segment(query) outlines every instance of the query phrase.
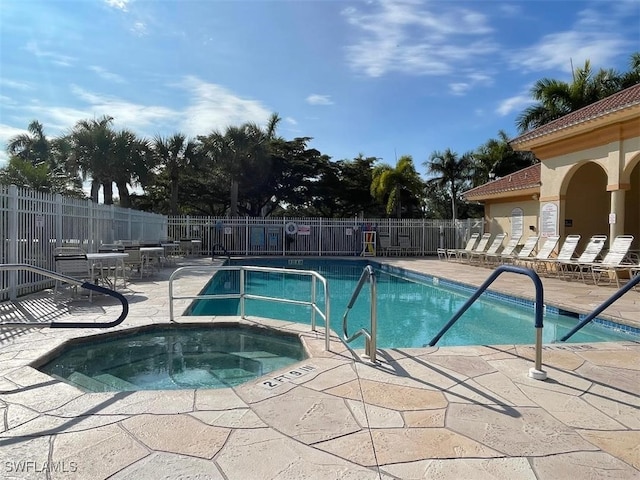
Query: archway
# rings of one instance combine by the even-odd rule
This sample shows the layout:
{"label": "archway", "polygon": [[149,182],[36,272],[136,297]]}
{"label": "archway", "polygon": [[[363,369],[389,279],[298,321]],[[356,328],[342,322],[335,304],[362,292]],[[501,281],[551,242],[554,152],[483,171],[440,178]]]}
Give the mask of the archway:
{"label": "archway", "polygon": [[629,164],[630,173],[629,178],[630,189],[625,192],[625,226],[624,233],[634,235],[634,243],[631,249],[639,249],[640,243],[640,154]]}
{"label": "archway", "polygon": [[564,210],[564,235],[575,234],[581,234],[581,240],[577,250],[583,250],[590,237],[597,234],[609,234],[609,225],[608,221],[610,208],[610,195],[607,191],[607,174],[601,166],[593,162],[587,162],[577,166],[565,181],[566,188],[564,190],[565,197]]}

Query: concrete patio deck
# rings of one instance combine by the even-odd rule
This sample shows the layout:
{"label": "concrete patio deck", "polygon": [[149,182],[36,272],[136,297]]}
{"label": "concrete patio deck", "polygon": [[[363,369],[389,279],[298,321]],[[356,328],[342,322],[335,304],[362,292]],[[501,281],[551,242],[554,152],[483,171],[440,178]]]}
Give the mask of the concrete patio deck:
{"label": "concrete patio deck", "polygon": [[[37,371],[29,365],[70,338],[98,333],[97,329],[68,331],[33,327],[0,328],[0,477],[26,479],[301,479],[491,479],[640,478],[640,343],[631,341],[614,343],[546,345],[542,360],[549,379],[540,382],[526,377],[534,356],[533,346],[488,346],[382,350],[378,366],[357,362],[336,336],[331,338],[331,352],[324,351],[324,334],[309,332],[306,325],[252,318],[245,321],[299,332],[311,355],[298,365],[307,369],[302,376],[286,375],[287,369],[269,374],[269,378],[282,375],[274,388],[267,388],[260,379],[232,389],[87,393]],[[0,306],[0,319],[111,321],[120,309],[107,298],[56,304],[48,293]],[[148,279],[134,280],[128,292],[130,315],[118,329],[169,321],[168,268]],[[615,290],[545,277],[545,302],[578,312],[589,311]],[[374,260],[478,286],[490,274],[490,270],[434,260],[399,257]],[[607,317],[640,327],[640,291],[631,291],[605,313]],[[530,279],[507,273],[495,283],[495,290],[533,298]],[[208,259],[197,259],[203,268],[181,282],[178,295],[196,291],[206,280]],[[195,317],[206,324],[230,318]],[[181,312],[188,301],[177,301],[176,312]],[[194,322],[194,317],[181,317],[176,320]]]}

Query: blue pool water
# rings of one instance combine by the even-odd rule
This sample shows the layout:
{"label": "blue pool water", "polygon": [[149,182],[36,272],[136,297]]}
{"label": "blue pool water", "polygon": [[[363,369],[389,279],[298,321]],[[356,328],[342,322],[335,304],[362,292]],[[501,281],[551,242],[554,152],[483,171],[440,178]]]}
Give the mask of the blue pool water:
{"label": "blue pool water", "polygon": [[[377,286],[378,344],[380,348],[424,347],[450,318],[456,313],[472,294],[473,290],[448,282],[440,281],[437,285],[427,276],[418,281],[400,277],[376,268]],[[535,340],[534,307],[503,302],[484,293],[440,340],[438,345],[474,345],[533,344]],[[235,260],[233,264],[257,265],[319,271],[328,280],[331,303],[331,329],[342,334],[342,317],[366,262],[353,260],[345,261],[306,259],[292,264],[286,259]],[[255,295],[309,300],[311,288],[309,278],[275,273],[252,272],[246,271],[246,292]],[[246,315],[257,316],[310,324],[310,307],[248,299],[246,303]],[[577,315],[554,313],[549,309],[544,318],[543,341],[548,344],[557,341],[577,323]],[[579,343],[637,339],[637,336],[592,323],[573,336],[569,341]],[[189,315],[239,315],[239,300],[234,299],[196,300],[190,310]],[[239,275],[237,271],[220,271],[211,279],[204,294],[227,294],[239,292]],[[349,333],[369,325],[370,299],[369,288],[365,287],[349,315]],[[319,304],[324,306],[322,289],[318,287]],[[317,325],[323,326],[320,318]],[[363,347],[361,342],[354,346]]]}
{"label": "blue pool water", "polygon": [[68,346],[57,357],[39,368],[43,372],[61,379],[82,389],[93,392],[113,391],[162,390],[233,387],[307,358],[306,352],[297,336],[273,332],[268,329],[234,325],[186,326],[173,325],[169,327],[154,326],[146,329],[88,341]]}

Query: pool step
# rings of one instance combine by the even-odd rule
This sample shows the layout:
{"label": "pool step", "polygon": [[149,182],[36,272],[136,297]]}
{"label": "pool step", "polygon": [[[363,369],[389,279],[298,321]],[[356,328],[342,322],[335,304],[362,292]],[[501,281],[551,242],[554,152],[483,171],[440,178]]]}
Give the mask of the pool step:
{"label": "pool step", "polygon": [[110,385],[83,374],[79,372],[73,372],[68,378],[69,381],[82,388],[88,391],[93,392],[100,392],[111,391]]}
{"label": "pool step", "polygon": [[92,378],[101,382],[118,391],[135,391],[140,389],[137,386],[131,383],[112,375],[108,374],[103,374],[92,377]]}

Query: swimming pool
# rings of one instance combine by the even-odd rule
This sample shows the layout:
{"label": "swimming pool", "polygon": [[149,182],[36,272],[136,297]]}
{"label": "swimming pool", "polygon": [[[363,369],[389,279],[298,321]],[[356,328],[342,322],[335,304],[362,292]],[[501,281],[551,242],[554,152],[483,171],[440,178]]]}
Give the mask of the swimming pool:
{"label": "swimming pool", "polygon": [[[456,283],[436,279],[423,275],[402,276],[373,261],[360,260],[286,259],[244,259],[232,261],[232,265],[254,265],[315,270],[327,278],[331,297],[331,329],[342,333],[342,316],[364,267],[369,263],[373,266],[377,275],[378,348],[400,348],[423,347],[461,307],[475,290]],[[535,339],[533,303],[524,300],[500,298],[495,294],[488,292],[481,296],[450,330],[443,336],[438,345],[474,345],[533,344]],[[246,272],[246,291],[250,294],[308,300],[310,293],[310,284],[307,279],[275,273]],[[246,303],[246,315],[285,320],[309,324],[310,307],[282,304],[248,299]],[[543,343],[556,342],[578,322],[577,315],[547,307],[544,320]],[[591,323],[573,336],[569,341],[579,343],[638,339],[634,335],[595,323]],[[239,300],[235,299],[195,300],[187,315],[239,315]],[[220,271],[212,278],[202,294],[227,294],[239,292],[238,271]],[[349,316],[349,332],[369,325],[370,291],[364,287]],[[363,347],[362,341],[354,346]],[[318,304],[324,304],[321,297]]]}
{"label": "swimming pool", "polygon": [[308,358],[298,336],[251,326],[215,324],[206,326],[192,325],[151,326],[126,333],[101,335],[63,347],[59,354],[38,369],[89,392],[152,390],[169,390],[207,388],[211,389],[233,387]]}

